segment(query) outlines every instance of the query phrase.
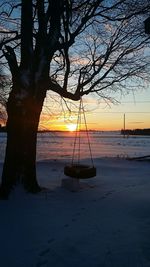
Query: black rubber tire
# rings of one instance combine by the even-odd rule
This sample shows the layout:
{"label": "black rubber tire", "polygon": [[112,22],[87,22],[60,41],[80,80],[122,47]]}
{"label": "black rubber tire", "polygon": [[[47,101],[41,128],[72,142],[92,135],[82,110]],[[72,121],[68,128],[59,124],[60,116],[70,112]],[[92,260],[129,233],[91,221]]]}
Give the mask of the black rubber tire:
{"label": "black rubber tire", "polygon": [[80,179],[84,179],[91,178],[96,176],[96,169],[93,165],[92,167],[88,165],[74,164],[73,165],[69,165],[65,166],[64,170],[64,174],[67,176],[74,178]]}

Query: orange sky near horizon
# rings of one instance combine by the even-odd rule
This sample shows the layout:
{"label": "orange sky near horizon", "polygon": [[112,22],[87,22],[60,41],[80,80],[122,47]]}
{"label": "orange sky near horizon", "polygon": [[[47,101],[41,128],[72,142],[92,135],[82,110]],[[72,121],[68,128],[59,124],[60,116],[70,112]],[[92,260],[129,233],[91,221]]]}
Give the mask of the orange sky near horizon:
{"label": "orange sky near horizon", "polygon": [[[149,90],[140,92],[135,95],[133,100],[133,95],[128,95],[122,98],[120,102],[116,105],[112,104],[106,105],[102,99],[101,104],[97,104],[97,99],[93,97],[89,96],[83,98],[86,119],[88,130],[109,131],[113,131],[120,130],[124,128],[129,129],[146,128],[150,128],[150,87]],[[63,131],[72,131],[76,130],[79,102],[72,102],[69,100],[66,108],[66,105],[58,100],[57,94],[52,100],[47,98],[45,102],[45,106],[43,109],[41,116],[39,127],[40,130]],[[82,115],[81,130],[85,130],[85,126]],[[1,126],[2,125],[6,124],[2,121],[0,121]]]}
{"label": "orange sky near horizon", "polygon": [[[120,130],[124,128],[129,129],[146,128],[150,128],[150,89],[137,93],[136,92],[136,97],[132,95],[127,95],[121,99],[120,103],[116,104],[112,104],[106,105],[103,100],[98,106],[97,99],[88,96],[83,98],[87,126],[89,130],[110,131]],[[68,105],[69,109],[73,111],[71,113],[65,106],[61,106],[59,102],[54,104],[56,105],[51,108],[49,106],[49,113],[44,109],[41,118],[40,125],[40,129],[61,131],[71,131],[76,129],[77,117],[78,113],[79,101],[74,104],[69,99]],[[83,116],[81,116],[82,120],[81,125],[81,130],[85,129],[85,125],[84,123]],[[70,105],[77,105],[73,106]]]}

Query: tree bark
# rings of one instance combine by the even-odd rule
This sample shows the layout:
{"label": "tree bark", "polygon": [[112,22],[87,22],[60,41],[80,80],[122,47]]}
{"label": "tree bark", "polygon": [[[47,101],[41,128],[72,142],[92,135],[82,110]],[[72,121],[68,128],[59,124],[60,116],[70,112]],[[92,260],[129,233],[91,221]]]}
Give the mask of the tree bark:
{"label": "tree bark", "polygon": [[8,115],[7,128],[7,142],[5,158],[3,169],[2,177],[2,181],[0,189],[0,198],[7,198],[11,190],[16,183],[21,183],[28,192],[36,193],[36,192],[40,191],[36,176],[36,152],[37,134],[40,115],[42,109],[44,98],[44,93],[38,100],[34,97],[30,95],[29,96],[19,100],[16,100],[17,94],[12,91],[9,98],[7,108]]}

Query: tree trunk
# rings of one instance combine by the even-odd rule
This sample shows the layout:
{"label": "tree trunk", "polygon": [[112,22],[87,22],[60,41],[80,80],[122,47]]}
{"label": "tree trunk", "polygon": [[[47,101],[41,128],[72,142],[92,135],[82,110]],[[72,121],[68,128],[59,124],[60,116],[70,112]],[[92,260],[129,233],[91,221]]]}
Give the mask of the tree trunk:
{"label": "tree trunk", "polygon": [[37,133],[40,115],[43,106],[44,96],[38,101],[33,97],[31,95],[22,99],[21,98],[16,100],[17,95],[11,92],[8,102],[7,110],[8,114],[7,129],[7,142],[5,158],[3,169],[2,177],[2,181],[0,189],[0,198],[7,198],[11,190],[16,183],[21,183],[28,192],[37,193],[35,192],[41,191],[36,178],[36,153]]}

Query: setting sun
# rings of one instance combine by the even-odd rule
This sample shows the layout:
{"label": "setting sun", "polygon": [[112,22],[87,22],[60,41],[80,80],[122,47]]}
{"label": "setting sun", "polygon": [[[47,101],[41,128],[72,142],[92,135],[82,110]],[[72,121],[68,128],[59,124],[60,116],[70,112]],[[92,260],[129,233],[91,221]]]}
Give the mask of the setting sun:
{"label": "setting sun", "polygon": [[67,124],[66,126],[69,131],[72,132],[76,130],[77,125],[73,123],[69,123],[71,124]]}

